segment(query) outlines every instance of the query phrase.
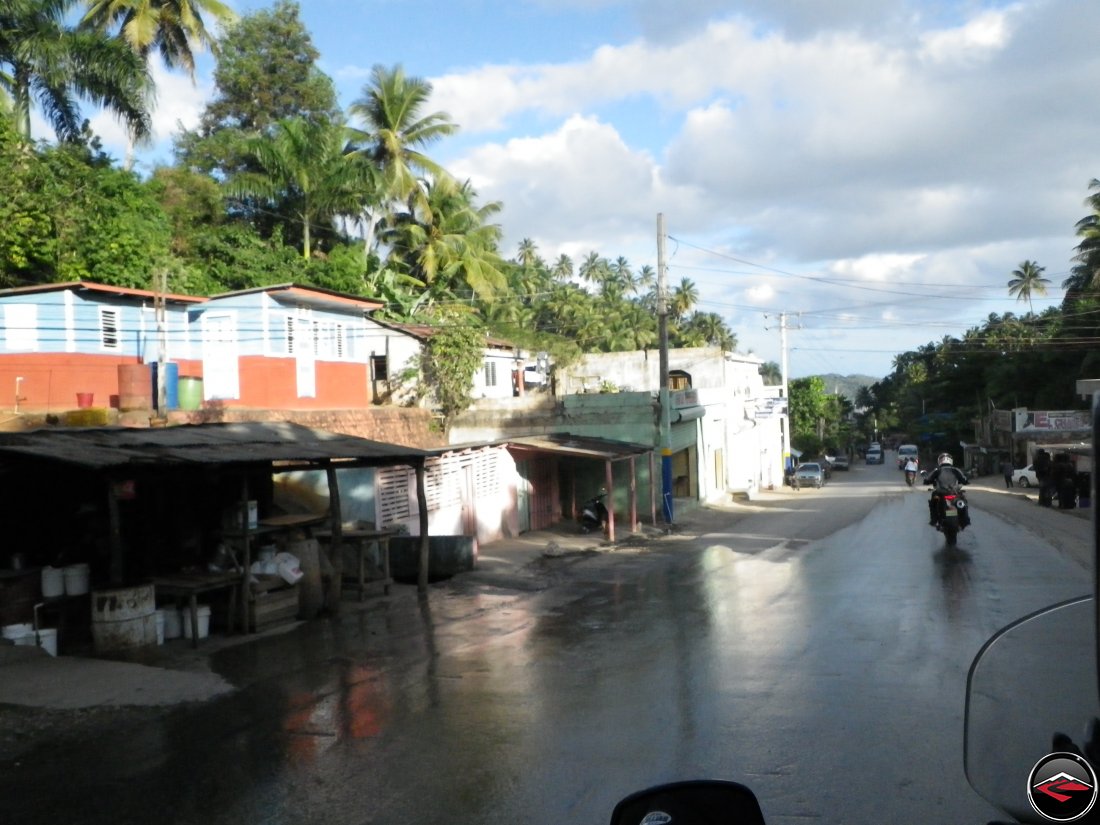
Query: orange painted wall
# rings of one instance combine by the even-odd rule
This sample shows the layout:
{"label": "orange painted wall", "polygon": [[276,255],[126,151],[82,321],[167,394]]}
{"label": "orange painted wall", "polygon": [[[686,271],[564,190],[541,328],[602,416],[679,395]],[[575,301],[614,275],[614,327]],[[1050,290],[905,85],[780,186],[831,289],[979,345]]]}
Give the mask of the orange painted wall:
{"label": "orange painted wall", "polygon": [[370,404],[368,366],[363,364],[328,362],[317,362],[315,382],[316,398],[299,398],[297,394],[297,381],[296,364],[294,358],[276,358],[256,356],[240,357],[240,371],[239,376],[240,400],[223,402],[225,407],[243,407],[263,409],[330,409],[362,407]]}
{"label": "orange painted wall", "polygon": [[[21,412],[36,413],[59,412],[77,408],[77,393],[94,393],[94,407],[117,407],[119,390],[118,365],[139,363],[138,358],[81,354],[36,354],[0,355],[0,410],[16,409],[16,378],[21,377],[18,408]],[[298,398],[296,391],[296,365],[292,358],[240,357],[240,399],[222,402],[220,406],[259,409],[313,410],[367,407],[370,403],[368,367],[362,364],[323,362],[316,363],[316,398]],[[202,362],[198,360],[178,360],[179,376],[203,376]]]}

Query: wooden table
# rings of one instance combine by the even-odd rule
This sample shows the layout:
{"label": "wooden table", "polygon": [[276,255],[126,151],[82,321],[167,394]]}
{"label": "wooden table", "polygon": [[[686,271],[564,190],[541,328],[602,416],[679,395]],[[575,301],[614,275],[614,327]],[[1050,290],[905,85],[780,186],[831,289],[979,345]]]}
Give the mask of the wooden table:
{"label": "wooden table", "polygon": [[[358,566],[356,579],[360,603],[364,601],[368,580],[366,576],[365,562],[367,549],[372,542],[377,541],[380,549],[382,566],[382,577],[369,580],[370,584],[382,586],[384,594],[389,595],[392,582],[390,567],[389,538],[396,533],[391,530],[374,530],[354,528],[346,528],[341,531],[340,539],[356,549]],[[313,536],[322,542],[333,542],[333,532],[329,529],[313,530]]]}
{"label": "wooden table", "polygon": [[197,648],[199,639],[198,626],[197,599],[198,595],[223,589],[229,589],[230,593],[227,623],[228,629],[232,631],[237,593],[242,581],[242,573],[236,572],[227,573],[183,573],[166,576],[153,577],[156,595],[161,595],[187,599],[189,603],[192,645]]}

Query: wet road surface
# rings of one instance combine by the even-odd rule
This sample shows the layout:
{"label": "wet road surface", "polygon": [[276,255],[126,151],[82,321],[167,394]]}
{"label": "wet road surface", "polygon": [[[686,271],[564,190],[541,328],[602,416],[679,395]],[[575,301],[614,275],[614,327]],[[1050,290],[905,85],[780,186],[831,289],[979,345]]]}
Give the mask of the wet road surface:
{"label": "wet road surface", "polygon": [[988,822],[997,813],[967,787],[962,770],[962,724],[966,668],[983,641],[1004,623],[1048,603],[1089,591],[1089,576],[1073,555],[1047,543],[1041,530],[1023,530],[1028,502],[974,503],[974,524],[951,553],[927,523],[926,493],[907,489],[889,463],[840,473],[821,491],[806,490],[748,512],[699,514],[704,534],[672,537],[649,548],[554,561],[552,589],[521,591],[455,583],[435,590],[427,602],[405,597],[377,600],[364,612],[220,652],[213,668],[241,689],[230,697],[164,710],[119,710],[30,747],[0,769],[0,822],[43,823],[438,823],[602,823],[618,798],[649,784],[695,777],[735,778],[756,790],[769,823]]}

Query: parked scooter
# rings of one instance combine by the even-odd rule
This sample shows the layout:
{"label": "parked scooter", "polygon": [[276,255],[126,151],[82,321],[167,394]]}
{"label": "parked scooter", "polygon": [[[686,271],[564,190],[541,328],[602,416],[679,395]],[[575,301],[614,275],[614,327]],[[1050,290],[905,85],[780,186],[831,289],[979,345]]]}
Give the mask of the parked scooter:
{"label": "parked scooter", "polygon": [[602,530],[608,521],[608,510],[604,503],[607,493],[604,489],[597,494],[583,503],[580,518],[581,532],[587,533],[593,530]]}

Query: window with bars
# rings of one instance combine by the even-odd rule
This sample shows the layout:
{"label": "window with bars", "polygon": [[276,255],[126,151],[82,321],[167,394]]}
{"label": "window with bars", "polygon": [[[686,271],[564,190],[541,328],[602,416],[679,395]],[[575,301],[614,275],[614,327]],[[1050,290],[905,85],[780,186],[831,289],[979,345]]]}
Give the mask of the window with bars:
{"label": "window with bars", "polygon": [[485,385],[488,387],[495,387],[497,384],[497,380],[496,361],[486,361],[484,367]]}
{"label": "window with bars", "polygon": [[385,381],[389,379],[388,370],[388,357],[385,355],[371,355],[371,373],[374,380],[379,381]]}
{"label": "window with bars", "polygon": [[120,335],[119,312],[114,308],[100,307],[99,311],[101,342],[102,349],[117,350],[120,346]]}
{"label": "window with bars", "polygon": [[376,473],[376,500],[379,525],[385,526],[410,517],[412,513],[410,502],[410,479],[411,471],[405,467],[387,467],[378,469]]}

